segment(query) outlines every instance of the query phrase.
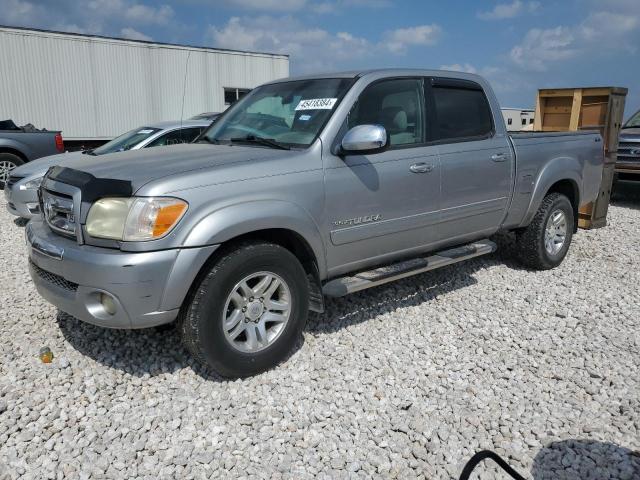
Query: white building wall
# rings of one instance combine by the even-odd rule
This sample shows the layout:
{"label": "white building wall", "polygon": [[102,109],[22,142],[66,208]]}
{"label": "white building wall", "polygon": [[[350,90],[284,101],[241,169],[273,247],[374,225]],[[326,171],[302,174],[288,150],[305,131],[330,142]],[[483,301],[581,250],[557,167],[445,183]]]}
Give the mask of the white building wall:
{"label": "white building wall", "polygon": [[181,119],[183,91],[186,73],[186,87],[184,101],[184,119],[201,112],[225,110],[223,87],[253,88],[263,83],[290,75],[288,56],[208,49],[7,28],[0,28],[0,119],[12,119],[18,124],[32,123],[39,128],[61,130],[66,139],[110,138],[130,129],[156,121]]}
{"label": "white building wall", "polygon": [[[502,112],[506,127],[508,131],[533,130],[533,122],[535,115],[535,111],[529,109],[503,108]],[[525,123],[523,125],[523,119]]]}

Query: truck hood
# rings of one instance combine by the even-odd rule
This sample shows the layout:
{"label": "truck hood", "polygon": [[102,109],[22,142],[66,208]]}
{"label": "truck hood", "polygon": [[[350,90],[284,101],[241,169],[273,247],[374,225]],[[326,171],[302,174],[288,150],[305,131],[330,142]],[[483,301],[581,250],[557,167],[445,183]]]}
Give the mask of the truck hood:
{"label": "truck hood", "polygon": [[297,152],[255,147],[203,144],[184,144],[128,151],[98,156],[81,155],[82,158],[71,158],[65,161],[63,166],[89,173],[98,178],[106,178],[130,181],[134,192],[147,183],[167,176],[241,162],[260,160],[297,154]]}
{"label": "truck hood", "polygon": [[59,154],[45,157],[34,160],[16,168],[12,171],[12,175],[18,175],[24,177],[36,177],[43,176],[50,167],[58,165],[65,166],[67,161],[80,158],[84,160],[91,157],[80,152],[69,152],[67,153]]}

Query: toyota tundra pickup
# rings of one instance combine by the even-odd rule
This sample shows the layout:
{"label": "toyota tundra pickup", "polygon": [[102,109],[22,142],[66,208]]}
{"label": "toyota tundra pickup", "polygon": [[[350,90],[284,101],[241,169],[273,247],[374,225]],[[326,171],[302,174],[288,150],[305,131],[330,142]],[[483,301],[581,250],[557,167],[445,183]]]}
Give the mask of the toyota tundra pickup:
{"label": "toyota tundra pickup", "polygon": [[50,168],[39,190],[43,218],[29,223],[26,231],[31,276],[40,294],[61,310],[87,322],[108,328],[146,328],[176,321],[184,343],[196,359],[224,376],[248,376],[270,368],[285,358],[302,332],[309,311],[323,312],[325,297],[337,297],[492,252],[497,246],[488,238],[500,231],[516,232],[518,257],[531,269],[550,269],[562,263],[576,229],[578,208],[597,197],[604,155],[598,132],[508,134],[495,95],[486,80],[473,74],[443,71],[394,69],[343,73],[283,79],[258,87],[225,112],[195,143],[119,153],[69,162]]}

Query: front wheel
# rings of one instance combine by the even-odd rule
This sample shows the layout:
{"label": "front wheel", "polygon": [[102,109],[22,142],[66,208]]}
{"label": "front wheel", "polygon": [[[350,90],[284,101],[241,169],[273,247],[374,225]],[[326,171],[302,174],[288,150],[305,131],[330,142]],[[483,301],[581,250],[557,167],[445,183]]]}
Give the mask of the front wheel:
{"label": "front wheel", "polygon": [[13,169],[23,164],[24,163],[22,159],[16,155],[9,153],[0,153],[0,190],[4,190],[5,186],[9,179],[10,174]]}
{"label": "front wheel", "polygon": [[517,248],[520,261],[525,265],[534,269],[545,270],[558,266],[564,259],[568,251],[572,238],[574,226],[574,212],[572,204],[566,196],[559,193],[549,193],[543,200],[535,216],[529,225],[517,234]]}
{"label": "front wheel", "polygon": [[252,375],[273,367],[288,356],[300,336],[308,315],[308,282],[304,269],[296,257],[283,247],[268,243],[248,243],[240,246],[224,254],[204,276],[190,298],[181,320],[181,331],[184,344],[197,360],[225,377],[242,377]]}

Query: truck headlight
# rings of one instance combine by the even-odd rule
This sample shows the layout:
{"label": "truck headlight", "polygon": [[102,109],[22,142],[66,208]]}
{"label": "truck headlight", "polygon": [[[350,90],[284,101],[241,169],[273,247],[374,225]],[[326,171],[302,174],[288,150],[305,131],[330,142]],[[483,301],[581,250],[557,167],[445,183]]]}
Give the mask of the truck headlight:
{"label": "truck headlight", "polygon": [[25,190],[37,190],[40,186],[43,180],[43,177],[39,177],[37,178],[29,181],[19,186],[19,189],[24,191]]}
{"label": "truck headlight", "polygon": [[185,201],[176,198],[164,197],[133,197],[131,198],[104,198],[97,201],[92,205],[89,211],[86,224],[87,233],[92,237],[112,239],[127,241],[142,241],[158,239],[163,237],[171,231],[186,212],[188,205]]}

